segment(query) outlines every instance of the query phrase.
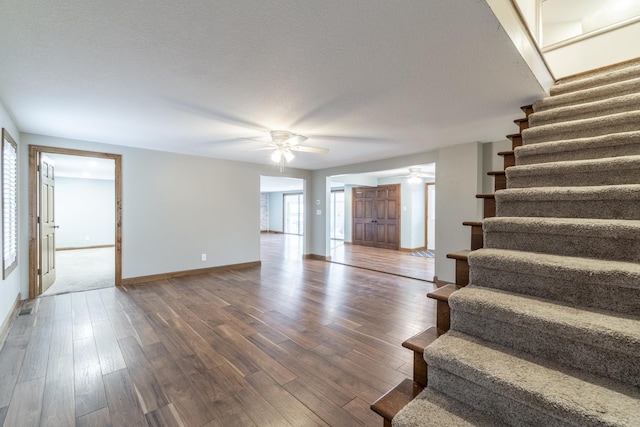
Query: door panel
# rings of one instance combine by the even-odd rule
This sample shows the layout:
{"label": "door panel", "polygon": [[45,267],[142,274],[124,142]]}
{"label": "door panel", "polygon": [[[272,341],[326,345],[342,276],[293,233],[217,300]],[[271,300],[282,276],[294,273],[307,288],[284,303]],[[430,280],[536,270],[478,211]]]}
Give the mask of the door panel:
{"label": "door panel", "polygon": [[39,220],[40,252],[39,256],[40,274],[40,286],[39,293],[46,291],[55,281],[55,219],[54,210],[55,190],[54,165],[52,161],[42,155],[40,163],[40,199]]}
{"label": "door panel", "polygon": [[361,187],[353,189],[353,244],[378,247],[390,249],[399,249],[400,205],[400,184],[380,186],[375,188]]}
{"label": "door panel", "polygon": [[375,190],[365,187],[353,188],[353,228],[352,243],[367,246],[375,246],[375,233],[373,227]]}

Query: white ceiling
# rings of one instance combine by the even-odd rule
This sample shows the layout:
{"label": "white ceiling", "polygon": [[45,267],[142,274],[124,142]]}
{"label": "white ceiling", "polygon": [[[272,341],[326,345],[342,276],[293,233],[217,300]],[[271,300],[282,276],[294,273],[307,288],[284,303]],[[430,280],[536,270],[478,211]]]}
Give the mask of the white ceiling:
{"label": "white ceiling", "polygon": [[269,151],[255,151],[264,144],[246,139],[265,136],[270,129],[286,129],[309,137],[306,145],[330,148],[330,154],[297,153],[290,167],[320,169],[423,152],[438,147],[474,141],[496,141],[517,130],[510,121],[520,115],[518,107],[545,95],[484,0],[451,1],[415,0],[392,1],[208,0],[113,0],[102,2],[71,0],[3,0],[0,16],[0,99],[22,132],[268,164]]}

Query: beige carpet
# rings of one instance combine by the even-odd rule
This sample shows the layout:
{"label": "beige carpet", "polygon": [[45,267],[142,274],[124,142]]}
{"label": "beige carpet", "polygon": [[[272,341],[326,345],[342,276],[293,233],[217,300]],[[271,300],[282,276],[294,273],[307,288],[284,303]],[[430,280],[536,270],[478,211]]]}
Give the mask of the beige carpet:
{"label": "beige carpet", "polygon": [[89,290],[115,286],[115,247],[104,248],[84,249],[61,251],[56,251],[56,279],[54,283],[47,291],[42,294],[47,296],[57,294]]}
{"label": "beige carpet", "polygon": [[428,387],[392,419],[393,427],[480,425],[503,426],[640,426],[640,83],[640,59],[604,72],[583,75],[556,84],[551,96],[534,104],[534,113],[529,116],[529,128],[522,131],[523,146],[515,149],[516,165],[506,169],[507,188],[495,193],[497,216],[483,220],[484,248],[469,253],[469,285],[450,296],[451,329],[426,348],[424,357],[428,365]]}

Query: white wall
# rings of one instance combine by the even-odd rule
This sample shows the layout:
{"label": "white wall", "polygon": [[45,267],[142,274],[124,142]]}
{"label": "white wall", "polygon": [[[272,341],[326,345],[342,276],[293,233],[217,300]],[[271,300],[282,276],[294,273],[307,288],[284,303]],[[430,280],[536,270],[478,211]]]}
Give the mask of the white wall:
{"label": "white wall", "polygon": [[516,4],[517,4],[523,16],[523,17],[536,40],[539,41],[538,26],[538,0],[516,0]]}
{"label": "white wall", "polygon": [[[493,13],[499,21],[504,30],[510,37],[515,47],[520,54],[527,65],[536,77],[542,89],[548,93],[550,88],[554,84],[555,80],[554,76],[549,72],[539,51],[535,39],[529,38],[525,25],[520,19],[510,0],[486,0]],[[525,13],[529,16],[529,11]],[[555,69],[551,67],[554,73]],[[525,7],[527,11],[530,9]]]}
{"label": "white wall", "polygon": [[269,194],[264,192],[260,194],[260,230],[265,231],[269,230]]}
{"label": "white wall", "polygon": [[283,229],[284,221],[283,192],[268,192],[269,198],[269,231],[282,232],[285,230]]}
{"label": "white wall", "polygon": [[[256,261],[260,259],[259,211],[260,175],[274,175],[270,166],[192,156],[29,134],[22,134],[22,144],[30,144],[122,154],[123,178],[123,278],[134,277]],[[307,180],[310,175],[308,171],[287,168],[286,175]],[[22,200],[21,223],[28,224],[28,202],[26,191]],[[27,158],[23,155],[20,162],[22,183],[27,181]],[[22,260],[29,254],[23,237]],[[23,295],[28,295],[28,282],[22,282]],[[202,253],[207,253],[207,262],[199,261]],[[28,270],[26,263],[22,263],[24,278]]]}
{"label": "white wall", "polygon": [[352,243],[352,213],[353,193],[353,189],[357,185],[350,185],[346,184],[344,187],[344,242]]}
{"label": "white wall", "polygon": [[483,156],[482,192],[483,193],[494,193],[494,177],[487,175],[488,172],[493,171],[499,171],[504,169],[504,161],[503,157],[498,155],[498,152],[511,150],[512,144],[510,140],[504,140],[502,141],[490,142],[482,144]]}
{"label": "white wall", "polygon": [[436,219],[436,199],[437,185],[428,185],[428,210],[427,214],[428,218],[428,230],[427,249],[432,250],[437,250],[435,242],[435,233],[437,220]]}
{"label": "white wall", "polygon": [[57,177],[55,189],[55,212],[56,224],[60,227],[56,232],[56,248],[78,248],[90,246],[115,245],[115,185],[113,180],[85,179]]}
{"label": "white wall", "polygon": [[583,40],[577,43],[562,47],[546,53],[545,56],[556,77],[559,78],[624,61],[640,57],[640,43],[636,42],[640,39],[640,22],[613,31]]}
{"label": "white wall", "polygon": [[425,203],[425,184],[423,183],[416,185],[405,185],[411,194],[412,204],[412,211],[410,233],[410,241],[409,246],[405,246],[406,248],[413,249],[422,248],[427,246],[425,240],[425,224],[426,220]]}
{"label": "white wall", "polygon": [[455,282],[455,261],[446,258],[446,254],[470,248],[470,228],[462,225],[463,221],[473,221],[482,219],[482,202],[474,196],[482,191],[482,143],[468,143],[440,149],[436,169],[436,249],[435,266],[436,274],[440,280]]}
{"label": "white wall", "polygon": [[[28,258],[24,254],[23,248],[27,245],[25,237],[28,229],[23,221],[19,221],[18,238],[18,268],[15,268],[7,278],[3,280],[0,279],[0,325],[3,325],[11,314],[11,310],[21,289],[20,285],[22,276],[20,267],[28,263]],[[20,140],[20,135],[12,119],[2,104],[0,102],[0,127],[5,128],[14,140],[18,146],[18,158],[19,162],[29,156]],[[19,197],[24,190],[28,187],[19,180],[17,187]],[[19,218],[22,213],[22,209],[18,205],[18,212]],[[28,292],[22,291],[22,297],[28,296]],[[18,173],[20,174],[21,165],[19,163],[18,168]]]}

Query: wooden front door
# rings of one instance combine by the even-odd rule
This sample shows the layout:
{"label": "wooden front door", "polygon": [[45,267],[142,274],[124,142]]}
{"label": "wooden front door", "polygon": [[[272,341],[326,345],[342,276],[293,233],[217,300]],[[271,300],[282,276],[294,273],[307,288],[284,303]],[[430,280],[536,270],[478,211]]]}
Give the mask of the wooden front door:
{"label": "wooden front door", "polygon": [[371,246],[389,249],[399,249],[400,237],[400,184],[373,187],[359,187],[353,189],[353,221],[352,244]]}
{"label": "wooden front door", "polygon": [[39,226],[39,264],[40,286],[39,292],[40,294],[47,290],[55,281],[55,226],[54,203],[54,188],[55,184],[54,175],[54,166],[52,161],[42,155],[40,163],[39,183],[40,187]]}
{"label": "wooden front door", "polygon": [[352,244],[368,246],[375,246],[375,231],[374,222],[375,218],[374,211],[374,207],[376,192],[376,188],[370,187],[353,188],[353,227]]}
{"label": "wooden front door", "polygon": [[376,218],[375,222],[376,232],[376,247],[399,250],[399,243],[400,239],[399,232],[400,200],[400,184],[392,185],[380,186],[376,188]]}

